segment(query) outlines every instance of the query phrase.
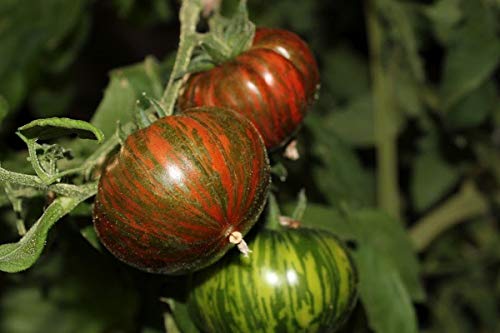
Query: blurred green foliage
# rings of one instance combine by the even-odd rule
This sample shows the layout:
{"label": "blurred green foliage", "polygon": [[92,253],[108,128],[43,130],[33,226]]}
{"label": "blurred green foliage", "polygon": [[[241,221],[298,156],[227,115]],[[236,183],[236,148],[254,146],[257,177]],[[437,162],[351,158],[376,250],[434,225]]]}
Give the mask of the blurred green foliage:
{"label": "blurred green foliage", "polygon": [[[291,212],[297,192],[305,187],[309,200],[304,219],[306,225],[332,230],[349,243],[360,272],[361,303],[346,326],[345,332],[500,332],[500,235],[499,226],[500,170],[500,2],[496,0],[452,0],[278,1],[253,0],[249,2],[250,17],[259,25],[279,27],[297,32],[311,45],[320,65],[322,87],[317,101],[298,136],[300,161],[286,161],[276,154],[271,159],[282,161],[288,170],[287,181],[273,181],[286,212]],[[109,137],[116,131],[118,119],[122,125],[133,118],[137,99],[144,93],[158,99],[166,82],[178,35],[178,2],[159,0],[70,1],[52,0],[4,0],[0,2],[0,127],[2,165],[18,171],[26,168],[26,153],[13,133],[16,128],[38,117],[70,116],[89,120]],[[31,271],[15,274],[0,273],[0,332],[163,332],[161,313],[168,313],[169,306],[158,301],[159,296],[173,297],[180,281],[148,276],[120,264],[108,254],[96,251],[84,238],[96,244],[90,228],[89,208],[71,215],[49,235],[48,248]],[[20,189],[7,189],[0,194],[0,243],[17,241],[18,220],[31,227],[46,201],[32,200],[32,193],[24,192],[22,200],[9,200],[9,194]],[[379,151],[384,140],[394,140],[397,172],[391,175],[398,185],[397,197],[401,202],[401,222],[388,215],[380,205]],[[461,209],[441,220],[442,206],[451,202],[463,182],[474,183],[487,212],[478,216],[460,215]],[[414,251],[415,226],[426,221],[447,221],[443,234],[425,234],[431,246]],[[97,144],[68,141],[77,164],[95,150]],[[179,327],[192,329],[181,312]],[[235,0],[223,0],[224,7],[234,8]],[[168,328],[175,330],[172,320],[165,320]],[[96,109],[94,116],[81,110]],[[171,303],[171,309],[184,309]]]}

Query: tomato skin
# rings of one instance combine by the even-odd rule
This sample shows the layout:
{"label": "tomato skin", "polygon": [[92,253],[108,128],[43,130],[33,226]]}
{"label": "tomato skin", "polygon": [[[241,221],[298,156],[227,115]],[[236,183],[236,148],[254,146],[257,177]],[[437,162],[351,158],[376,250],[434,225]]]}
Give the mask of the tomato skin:
{"label": "tomato skin", "polygon": [[220,108],[205,107],[187,110],[177,115],[163,118],[129,136],[114,160],[105,169],[100,179],[94,209],[94,224],[99,237],[108,250],[121,260],[135,267],[149,272],[169,274],[181,274],[203,268],[217,260],[233,245],[228,242],[230,232],[238,231],[245,235],[256,221],[263,208],[270,182],[269,163],[262,139],[253,125],[243,117],[231,111]]}
{"label": "tomato skin", "polygon": [[297,131],[314,98],[319,82],[318,66],[311,51],[305,42],[292,32],[277,29],[257,28],[251,48],[236,57],[210,70],[191,75],[185,85],[184,90],[179,99],[179,105],[181,109],[196,106],[208,105],[213,106],[226,106],[239,112],[251,120],[263,136],[267,149],[273,149],[281,146]]}
{"label": "tomato skin", "polygon": [[190,314],[198,328],[204,332],[233,333],[258,332],[334,332],[341,326],[356,303],[357,295],[357,272],[347,252],[336,237],[324,230],[300,229],[262,230],[247,243],[253,252],[246,258],[235,252],[230,252],[218,263],[206,269],[193,274],[187,303]]}

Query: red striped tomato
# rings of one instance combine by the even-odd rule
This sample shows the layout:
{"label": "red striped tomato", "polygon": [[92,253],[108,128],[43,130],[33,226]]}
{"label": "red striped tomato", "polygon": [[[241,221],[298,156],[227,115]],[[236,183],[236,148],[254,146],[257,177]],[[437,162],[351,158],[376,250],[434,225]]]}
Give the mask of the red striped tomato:
{"label": "red striped tomato", "polygon": [[180,274],[200,269],[216,261],[232,246],[228,239],[236,232],[245,235],[254,224],[263,209],[270,181],[270,168],[263,141],[255,127],[247,120],[234,112],[221,108],[206,107],[187,110],[177,115],[163,118],[129,136],[118,154],[105,169],[100,179],[94,209],[94,224],[101,241],[116,257],[129,264],[145,271],[169,274]]}
{"label": "red striped tomato", "polygon": [[277,29],[257,28],[252,47],[235,58],[207,71],[191,75],[186,84],[184,90],[179,99],[180,108],[205,105],[229,107],[243,114],[252,121],[262,135],[267,148],[272,149],[284,144],[287,140],[299,127],[309,106],[312,102],[319,83],[319,76],[317,64],[311,51],[305,42],[292,32]]}

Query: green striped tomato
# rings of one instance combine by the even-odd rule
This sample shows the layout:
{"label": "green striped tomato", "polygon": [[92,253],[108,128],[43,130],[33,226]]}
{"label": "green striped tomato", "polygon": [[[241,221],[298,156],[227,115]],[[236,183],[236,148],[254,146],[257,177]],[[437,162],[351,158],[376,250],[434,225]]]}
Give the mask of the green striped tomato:
{"label": "green striped tomato", "polygon": [[226,106],[239,112],[251,120],[263,136],[267,148],[272,149],[283,145],[299,127],[308,109],[314,98],[319,82],[318,66],[312,53],[307,44],[295,34],[289,31],[279,29],[257,28],[253,42],[250,49],[210,70],[191,75],[184,87],[184,91],[179,98],[179,104],[181,108],[206,105],[221,106]]}
{"label": "green striped tomato", "polygon": [[187,110],[180,114],[160,119],[149,126],[130,135],[115,158],[106,167],[100,179],[94,209],[94,224],[101,241],[116,257],[133,266],[149,272],[172,274],[180,274],[200,269],[216,261],[231,247],[230,236],[239,233],[244,236],[257,220],[265,203],[270,180],[270,168],[263,141],[255,127],[244,117],[226,109],[206,107]]}
{"label": "green striped tomato", "polygon": [[204,332],[230,333],[243,332],[333,332],[341,325],[352,309],[357,298],[357,275],[350,257],[337,238],[328,232],[303,228],[305,229],[286,229],[279,231],[263,229],[248,245],[252,251],[247,259],[235,252],[227,254],[221,261],[205,270],[193,274],[188,299],[188,308],[195,323]]}

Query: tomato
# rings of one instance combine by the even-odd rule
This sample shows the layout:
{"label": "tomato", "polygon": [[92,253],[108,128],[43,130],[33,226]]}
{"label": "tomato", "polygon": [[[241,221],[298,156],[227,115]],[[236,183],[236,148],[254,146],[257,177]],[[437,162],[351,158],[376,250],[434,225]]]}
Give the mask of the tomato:
{"label": "tomato", "polygon": [[252,251],[247,259],[236,253],[228,253],[221,261],[205,270],[193,273],[187,304],[192,318],[201,331],[222,333],[253,332],[331,332],[337,330],[350,313],[357,299],[357,273],[348,254],[337,238],[328,232],[304,228],[279,231],[263,229],[248,244]]}
{"label": "tomato", "polygon": [[94,209],[94,224],[100,239],[110,252],[123,261],[144,271],[169,274],[181,274],[205,267],[217,260],[232,246],[228,239],[236,232],[244,236],[255,223],[263,208],[270,182],[270,168],[263,141],[255,127],[243,117],[229,110],[209,107],[186,110],[178,115],[163,118],[129,136],[114,160],[106,167],[100,179]]}
{"label": "tomato", "polygon": [[179,99],[179,107],[183,108],[206,105],[229,107],[241,113],[251,120],[263,136],[267,148],[272,149],[281,146],[299,127],[308,109],[314,98],[319,82],[319,76],[317,64],[311,51],[305,42],[292,32],[277,29],[257,28],[252,47],[235,58],[207,71],[194,74],[190,76]]}

